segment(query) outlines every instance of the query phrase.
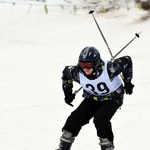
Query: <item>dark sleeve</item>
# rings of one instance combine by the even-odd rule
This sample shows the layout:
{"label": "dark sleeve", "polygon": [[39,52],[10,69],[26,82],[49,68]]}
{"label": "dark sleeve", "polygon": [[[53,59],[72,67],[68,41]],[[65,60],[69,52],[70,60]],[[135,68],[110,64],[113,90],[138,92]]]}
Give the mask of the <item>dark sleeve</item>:
{"label": "dark sleeve", "polygon": [[123,81],[126,83],[131,82],[131,80],[133,75],[133,71],[132,60],[130,56],[123,56],[125,57],[121,57],[117,59],[113,62],[108,62],[108,73],[110,77],[110,79],[114,79],[113,78],[121,73],[122,73],[123,77]]}
{"label": "dark sleeve", "polygon": [[77,66],[66,66],[63,71],[62,74],[62,88],[65,94],[67,92],[72,92],[73,85],[73,81],[79,82],[79,70]]}

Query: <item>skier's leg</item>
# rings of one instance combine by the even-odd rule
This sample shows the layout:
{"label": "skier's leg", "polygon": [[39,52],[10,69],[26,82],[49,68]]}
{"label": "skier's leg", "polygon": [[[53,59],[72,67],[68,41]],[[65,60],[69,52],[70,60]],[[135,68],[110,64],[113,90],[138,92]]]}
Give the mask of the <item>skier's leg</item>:
{"label": "skier's leg", "polygon": [[89,120],[93,117],[96,112],[98,108],[98,105],[96,101],[93,101],[93,99],[84,99],[77,109],[71,113],[71,114],[68,118],[63,128],[64,130],[69,131],[71,132],[74,137],[76,137],[78,134],[82,126],[83,126],[88,123],[89,123]]}
{"label": "skier's leg", "polygon": [[[89,121],[94,115],[97,109],[98,109],[97,102],[90,99],[84,99],[77,109],[71,113],[71,114],[68,118],[62,130],[63,132],[63,134],[61,138],[60,147],[58,150],[70,150],[70,149],[75,137],[77,136],[80,131],[81,127],[89,122]],[[65,136],[66,132],[67,130],[67,135],[71,134],[70,135],[72,136],[69,136],[69,142],[67,137],[67,141]]]}
{"label": "skier's leg", "polygon": [[[107,139],[109,142],[113,143],[114,137],[112,129],[112,126],[110,121],[113,115],[114,115],[118,108],[118,104],[114,101],[107,101],[103,102],[103,103],[99,109],[96,113],[94,117],[94,123],[97,130],[97,134],[99,138],[100,136],[101,142],[100,141],[101,149],[103,144],[103,141],[102,139],[106,139],[104,141]],[[102,150],[106,150],[104,149],[102,149]]]}
{"label": "skier's leg", "polygon": [[70,150],[72,145],[72,143],[73,143],[75,138],[73,137],[71,132],[64,130],[63,129],[63,133],[60,139],[59,149],[56,150]]}

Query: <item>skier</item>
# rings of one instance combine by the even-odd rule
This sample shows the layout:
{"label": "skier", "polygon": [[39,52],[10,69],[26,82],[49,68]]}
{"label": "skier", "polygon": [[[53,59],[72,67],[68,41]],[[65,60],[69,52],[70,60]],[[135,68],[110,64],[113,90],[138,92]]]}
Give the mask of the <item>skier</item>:
{"label": "skier", "polygon": [[[75,66],[66,66],[63,71],[62,80],[62,86],[64,93],[65,97],[65,101],[68,105],[73,106],[71,102],[75,99],[75,95],[72,90],[73,86],[73,81],[78,82],[83,88],[83,95],[84,99],[81,103],[76,110],[73,111],[66,121],[65,125],[62,129],[62,135],[60,139],[60,142],[58,150],[70,150],[73,142],[79,133],[80,130],[86,123],[87,125],[92,117],[97,131],[97,136],[99,137],[101,150],[114,150],[114,142],[113,144],[114,137],[110,120],[113,116],[117,110],[123,103],[124,92],[129,95],[132,94],[134,85],[131,82],[133,69],[132,68],[132,61],[130,56],[121,57],[113,61],[103,61],[98,50],[94,47],[85,47],[81,52],[79,56],[78,64]],[[121,72],[123,76],[123,83],[119,76]]]}

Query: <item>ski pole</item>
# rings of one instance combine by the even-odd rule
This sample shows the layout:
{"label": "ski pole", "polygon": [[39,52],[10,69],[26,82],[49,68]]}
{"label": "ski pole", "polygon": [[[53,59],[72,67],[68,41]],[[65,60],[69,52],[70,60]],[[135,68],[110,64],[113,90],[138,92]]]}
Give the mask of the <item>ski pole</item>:
{"label": "ski pole", "polygon": [[135,33],[135,37],[124,46],[115,56],[114,54],[114,58],[120,54],[129,44],[135,40],[135,39],[141,37],[138,35],[140,35],[142,31],[138,33]]}
{"label": "ski pole", "polygon": [[82,85],[80,88],[73,93],[74,94],[76,95],[82,88]]}
{"label": "ski pole", "polygon": [[88,13],[91,14],[92,14],[92,16],[96,24],[101,35],[107,47],[112,59],[113,59],[113,55],[107,42],[105,37],[104,36],[104,35],[101,29],[100,28],[100,27],[97,22],[93,13],[95,11],[93,10],[92,10]]}

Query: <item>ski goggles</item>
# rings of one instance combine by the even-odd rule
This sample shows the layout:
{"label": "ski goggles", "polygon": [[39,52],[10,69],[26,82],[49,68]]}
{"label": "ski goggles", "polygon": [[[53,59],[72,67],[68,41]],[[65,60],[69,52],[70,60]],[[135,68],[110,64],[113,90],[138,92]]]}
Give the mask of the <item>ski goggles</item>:
{"label": "ski goggles", "polygon": [[93,62],[79,62],[79,66],[83,69],[86,69],[84,68],[89,69],[93,68],[94,65]]}

